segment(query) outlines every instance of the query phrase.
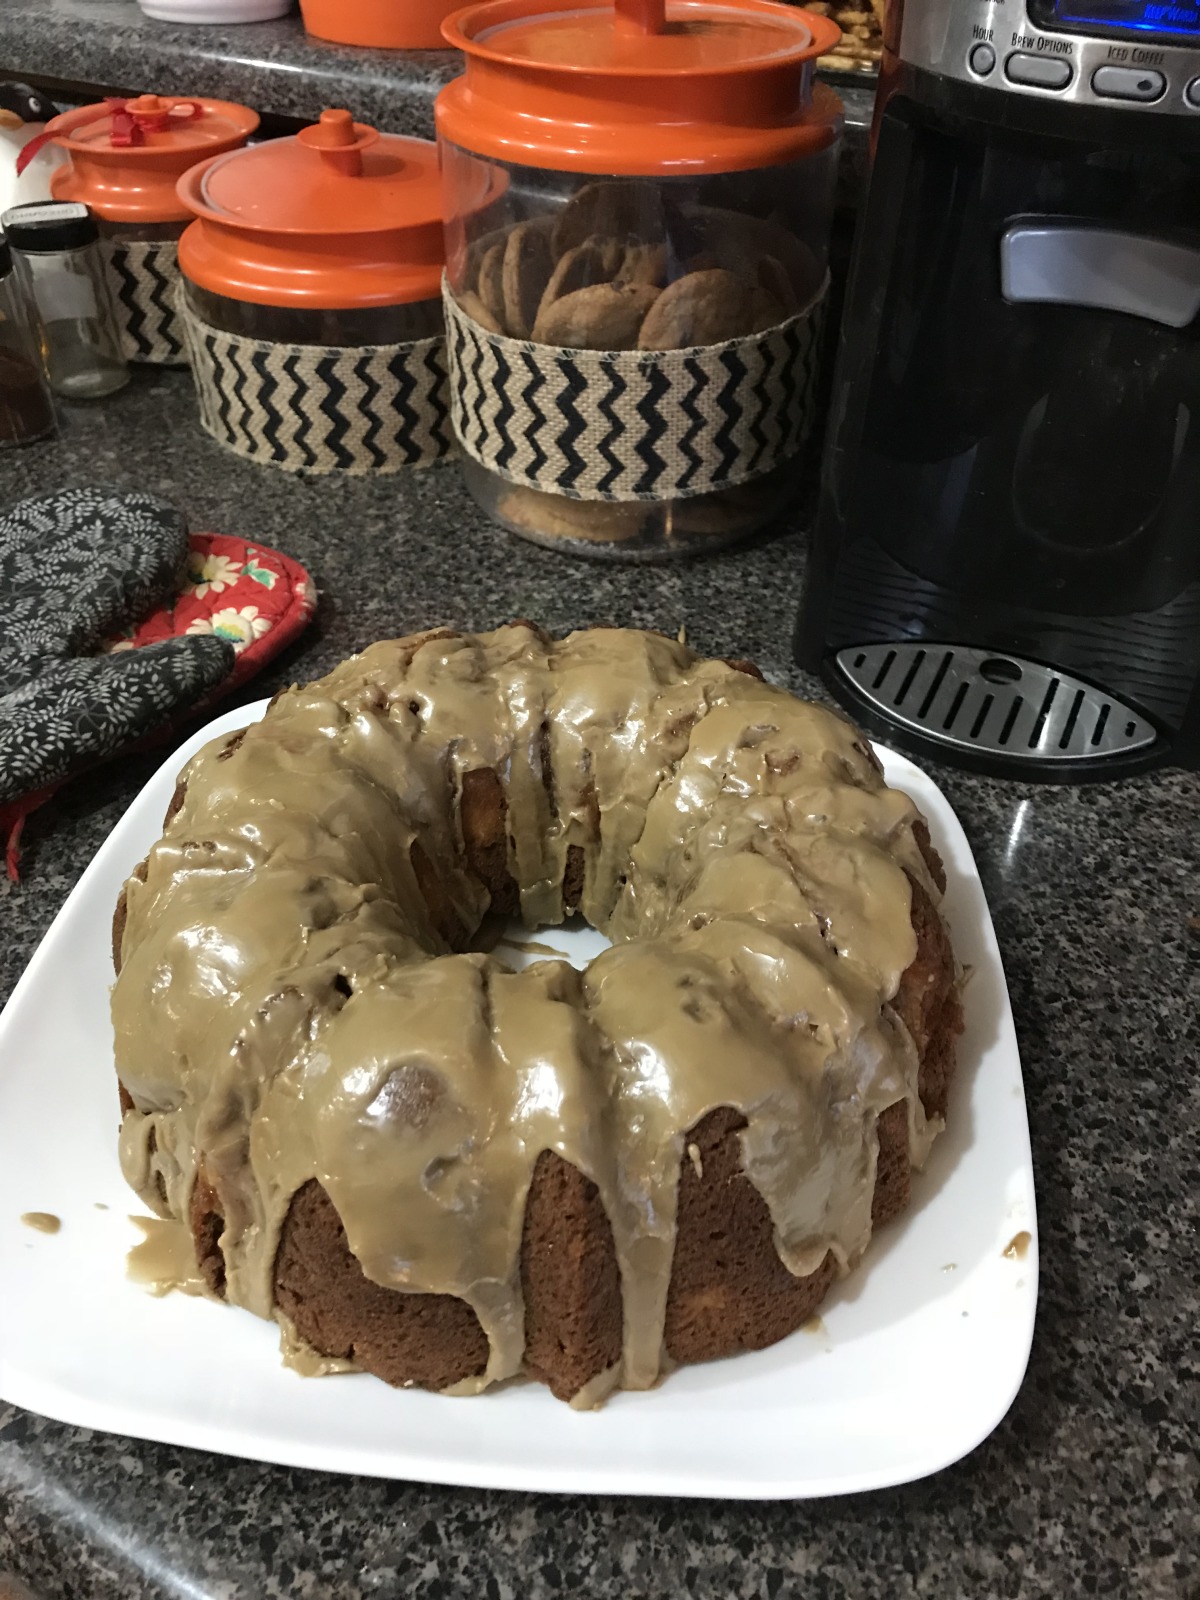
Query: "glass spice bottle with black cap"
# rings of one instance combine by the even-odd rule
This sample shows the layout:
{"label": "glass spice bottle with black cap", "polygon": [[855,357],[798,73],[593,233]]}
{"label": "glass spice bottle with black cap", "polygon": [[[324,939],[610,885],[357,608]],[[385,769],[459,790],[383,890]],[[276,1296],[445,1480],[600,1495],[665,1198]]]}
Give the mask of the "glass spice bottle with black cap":
{"label": "glass spice bottle with black cap", "polygon": [[84,204],[54,202],[19,206],[6,211],[0,221],[14,257],[20,281],[37,310],[42,330],[42,348],[51,389],[68,399],[99,399],[126,385],[128,374],[96,221]]}
{"label": "glass spice bottle with black cap", "polygon": [[31,442],[53,433],[55,429],[55,416],[41,357],[41,342],[36,313],[25,295],[14,270],[11,251],[6,240],[0,236],[0,449]]}

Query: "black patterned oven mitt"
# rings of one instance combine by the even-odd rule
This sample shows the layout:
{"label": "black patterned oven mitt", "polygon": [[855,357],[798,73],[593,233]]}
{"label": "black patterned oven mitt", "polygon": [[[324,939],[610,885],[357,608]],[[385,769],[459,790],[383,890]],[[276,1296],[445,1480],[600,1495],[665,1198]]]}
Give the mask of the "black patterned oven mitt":
{"label": "black patterned oven mitt", "polygon": [[99,654],[103,641],[175,597],[184,579],[190,549],[186,523],[172,507],[150,496],[81,489],[27,500],[0,514],[0,835],[4,835],[64,777],[164,727],[230,677],[234,664],[234,645],[214,633],[170,638],[136,649]]}

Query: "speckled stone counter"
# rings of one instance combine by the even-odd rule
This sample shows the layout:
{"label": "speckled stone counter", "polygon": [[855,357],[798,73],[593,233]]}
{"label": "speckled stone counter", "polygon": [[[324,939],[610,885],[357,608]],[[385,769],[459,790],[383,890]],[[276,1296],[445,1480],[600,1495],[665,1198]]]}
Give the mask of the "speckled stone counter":
{"label": "speckled stone counter", "polygon": [[[1030,1373],[1006,1421],[970,1457],[934,1478],[887,1492],[793,1505],[510,1495],[303,1473],[74,1430],[0,1405],[0,1565],[48,1600],[330,1600],[360,1596],[529,1600],[570,1592],[597,1600],[694,1596],[710,1600],[892,1600],[1108,1594],[1139,1600],[1196,1600],[1198,1588],[1196,1271],[1196,1067],[1200,1046],[1200,776],[1171,773],[1075,791],[1003,783],[937,770],[976,850],[1000,937],[1023,1053],[1040,1209],[1041,1299]],[[322,590],[316,626],[245,693],[248,699],[319,672],[374,637],[444,622],[480,629],[523,614],[558,630],[603,620],[678,630],[707,652],[754,656],[773,679],[811,689],[790,665],[788,642],[805,551],[801,533],[674,570],[582,566],[486,527],[447,466],[405,480],[300,482],[234,461],[194,431],[187,379],[164,373],[91,410],[72,410],[60,442],[0,457],[0,501],[64,485],[100,482],[157,491],[185,506],[193,526],[257,535],[306,561]],[[27,828],[22,884],[0,889],[0,995],[6,994],[81,869],[161,757],[161,751],[116,764],[65,789]],[[933,1366],[907,1381],[937,1389]]]}
{"label": "speckled stone counter", "polygon": [[167,24],[146,17],[132,0],[2,0],[0,7],[0,69],[7,74],[93,85],[110,91],[216,95],[245,102],[261,112],[310,120],[329,105],[349,105],[356,117],[392,132],[430,135],[435,94],[458,70],[456,51],[409,52],[366,50],[324,43],[306,36],[297,14],[272,22],[228,26]]}
{"label": "speckled stone counter", "polygon": [[[431,136],[434,99],[439,89],[460,70],[460,57],[453,51],[390,51],[339,46],[308,37],[297,13],[274,22],[226,26],[165,24],[146,17],[132,0],[0,0],[0,75],[92,85],[109,91],[215,95],[243,101],[261,112],[309,120],[330,105],[345,105],[359,119],[391,132]],[[844,78],[839,84],[855,154],[861,149],[873,102],[873,85],[860,86]]]}

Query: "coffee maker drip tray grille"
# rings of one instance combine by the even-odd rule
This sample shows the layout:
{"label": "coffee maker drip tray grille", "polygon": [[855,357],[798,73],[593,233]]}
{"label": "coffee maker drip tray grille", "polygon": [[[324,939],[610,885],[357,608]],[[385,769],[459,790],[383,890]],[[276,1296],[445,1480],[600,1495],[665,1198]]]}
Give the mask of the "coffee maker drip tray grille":
{"label": "coffee maker drip tray grille", "polygon": [[1002,758],[1063,762],[1126,754],[1156,742],[1156,727],[1117,699],[1068,674],[1019,657],[970,647],[924,641],[873,644],[843,648],[835,656],[840,671],[866,701],[887,720],[945,745]]}

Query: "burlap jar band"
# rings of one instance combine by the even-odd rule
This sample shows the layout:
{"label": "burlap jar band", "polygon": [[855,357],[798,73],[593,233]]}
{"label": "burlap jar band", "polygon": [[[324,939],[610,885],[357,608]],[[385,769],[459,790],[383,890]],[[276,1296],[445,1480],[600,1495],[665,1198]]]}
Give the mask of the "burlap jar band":
{"label": "burlap jar band", "polygon": [[214,439],[248,461],[303,473],[385,474],[431,464],[453,450],[444,337],[388,345],[341,347],[274,343],[224,332],[202,321],[180,297],[202,426]]}
{"label": "burlap jar band", "polygon": [[171,240],[137,241],[110,239],[105,241],[105,251],[124,352],[128,361],[165,365],[185,366],[188,360],[183,325],[178,306],[179,273],[176,241]]}
{"label": "burlap jar band", "polygon": [[797,453],[811,430],[827,282],[804,310],[764,332],[715,345],[657,351],[600,351],[554,347],[488,332],[466,315],[444,283],[453,424],[461,448],[469,457],[511,483],[584,501],[668,501],[729,489],[761,477]]}

